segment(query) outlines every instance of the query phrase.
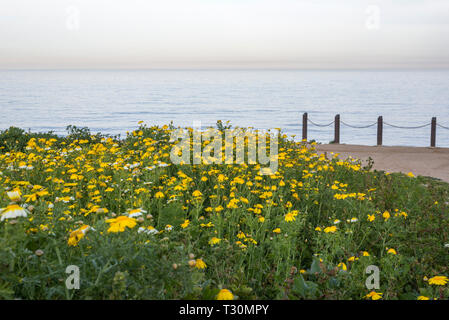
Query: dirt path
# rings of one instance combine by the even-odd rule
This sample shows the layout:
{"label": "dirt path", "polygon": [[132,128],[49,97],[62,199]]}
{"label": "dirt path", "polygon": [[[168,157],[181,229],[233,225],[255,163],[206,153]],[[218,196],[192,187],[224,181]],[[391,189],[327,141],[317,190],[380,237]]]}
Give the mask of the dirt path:
{"label": "dirt path", "polygon": [[370,156],[374,161],[374,169],[383,170],[389,172],[399,172],[406,173],[411,172],[416,175],[429,176],[441,179],[449,183],[449,148],[410,147],[369,146],[337,144],[316,145],[318,153],[331,152],[338,153],[341,158],[345,159],[349,156],[360,159],[365,163]]}

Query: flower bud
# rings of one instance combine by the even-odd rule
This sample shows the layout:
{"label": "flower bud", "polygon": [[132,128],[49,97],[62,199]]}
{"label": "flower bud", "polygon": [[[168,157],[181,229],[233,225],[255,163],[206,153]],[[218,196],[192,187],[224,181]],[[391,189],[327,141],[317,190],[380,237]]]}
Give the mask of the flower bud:
{"label": "flower bud", "polygon": [[39,249],[35,251],[35,255],[39,257],[43,255],[44,253],[44,251],[40,249]]}

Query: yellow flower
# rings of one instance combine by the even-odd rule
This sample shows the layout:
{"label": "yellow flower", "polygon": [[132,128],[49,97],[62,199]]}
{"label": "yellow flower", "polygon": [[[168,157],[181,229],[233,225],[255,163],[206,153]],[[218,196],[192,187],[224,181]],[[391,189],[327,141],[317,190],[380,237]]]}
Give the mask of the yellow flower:
{"label": "yellow flower", "polygon": [[[138,217],[142,215],[143,214],[147,213],[147,211],[140,208],[136,209],[133,209],[128,211],[128,216],[132,218]],[[103,213],[107,213],[108,212],[107,210]]]}
{"label": "yellow flower", "polygon": [[370,221],[371,222],[375,220],[375,216],[373,213],[372,215],[368,215],[368,221]]}
{"label": "yellow flower", "polygon": [[125,231],[126,227],[133,228],[137,223],[135,219],[134,218],[130,218],[126,216],[120,216],[118,217],[113,219],[109,219],[105,221],[110,224],[110,228],[106,231],[108,232],[112,232],[116,233],[117,232],[121,232]]}
{"label": "yellow flower", "polygon": [[201,197],[202,195],[202,193],[198,190],[196,190],[191,194],[195,197]]}
{"label": "yellow flower", "polygon": [[258,218],[259,223],[260,221],[262,224],[265,220],[265,218],[261,216]]}
{"label": "yellow flower", "polygon": [[295,216],[296,215],[291,212],[290,212],[286,214],[285,217],[285,221],[288,222],[294,221],[296,220]]}
{"label": "yellow flower", "polygon": [[155,194],[155,198],[160,199],[164,198],[164,194],[160,191]]}
{"label": "yellow flower", "polygon": [[233,300],[234,298],[234,294],[233,296],[232,292],[227,289],[221,289],[216,298],[216,300]]}
{"label": "yellow flower", "polygon": [[28,211],[20,206],[16,204],[13,204],[9,205],[5,208],[1,208],[0,211],[0,217],[1,215],[0,221],[2,221],[6,219],[13,219],[19,217],[27,217]]}
{"label": "yellow flower", "polygon": [[239,231],[238,235],[237,233],[237,238],[241,239],[246,238],[245,234],[241,231]]}
{"label": "yellow flower", "polygon": [[396,250],[392,248],[391,248],[389,249],[388,249],[387,253],[395,255],[397,254]]}
{"label": "yellow flower", "polygon": [[281,231],[281,229],[279,228],[277,228],[273,230],[274,233],[278,233],[278,235]]}
{"label": "yellow flower", "polygon": [[214,226],[215,225],[211,222],[206,223],[208,224],[201,223],[200,226],[203,227],[208,227],[209,228]]}
{"label": "yellow flower", "polygon": [[411,172],[410,172],[406,175],[410,177],[415,177],[415,175]]}
{"label": "yellow flower", "polygon": [[383,214],[383,218],[386,220],[388,220],[391,216],[389,212],[387,211],[386,210]]}
{"label": "yellow flower", "polygon": [[447,281],[448,283],[448,278],[445,276],[435,276],[429,279],[429,284],[434,285],[446,285]]}
{"label": "yellow flower", "polygon": [[216,237],[212,237],[209,241],[210,246],[211,245],[214,245],[220,243],[221,241],[221,239]]}
{"label": "yellow flower", "polygon": [[430,298],[426,296],[418,296],[417,300],[429,300]]}
{"label": "yellow flower", "polygon": [[343,263],[340,263],[336,266],[338,267],[345,271],[347,271],[347,267],[346,264],[342,262]]}
{"label": "yellow flower", "polygon": [[378,293],[374,291],[372,291],[364,297],[367,299],[371,298],[373,300],[378,300],[382,298],[383,293]]}
{"label": "yellow flower", "polygon": [[195,267],[199,269],[205,269],[207,266],[205,262],[201,259],[196,259],[195,263]]}
{"label": "yellow flower", "polygon": [[323,230],[319,227],[317,227],[316,226],[315,231],[321,231]]}
{"label": "yellow flower", "polygon": [[190,223],[190,222],[187,218],[184,222],[184,223],[181,224],[181,226],[183,229],[187,228]]}
{"label": "yellow flower", "polygon": [[7,191],[7,196],[9,197],[11,201],[15,202],[19,202],[21,199],[21,194],[20,190],[16,190],[8,192]]}
{"label": "yellow flower", "polygon": [[331,226],[333,227],[326,227],[324,230],[325,233],[335,233],[337,231],[337,227],[335,226]]}
{"label": "yellow flower", "polygon": [[238,204],[239,200],[234,198],[232,199],[231,199],[227,205],[227,208],[232,209],[237,209],[238,207],[237,202]]}
{"label": "yellow flower", "polygon": [[86,225],[84,225],[70,233],[70,235],[68,241],[68,245],[71,246],[76,246],[79,242],[85,235],[90,229],[90,226]]}

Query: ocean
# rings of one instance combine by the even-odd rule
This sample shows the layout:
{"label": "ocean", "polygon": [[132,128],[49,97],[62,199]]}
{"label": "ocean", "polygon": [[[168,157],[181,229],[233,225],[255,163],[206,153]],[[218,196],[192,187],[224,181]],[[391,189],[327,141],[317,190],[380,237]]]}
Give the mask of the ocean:
{"label": "ocean", "polygon": [[[201,121],[202,126],[214,125],[217,120],[230,121],[230,125],[263,129],[280,128],[288,135],[296,135],[295,139],[301,139],[302,113],[307,112],[310,120],[319,124],[329,124],[338,113],[344,123],[341,127],[341,143],[371,145],[376,145],[376,125],[366,128],[353,128],[346,125],[363,126],[375,123],[380,114],[385,121],[383,139],[384,145],[430,146],[430,125],[415,129],[394,128],[388,125],[405,126],[418,126],[430,124],[431,118],[435,116],[439,125],[449,128],[449,71],[418,71],[414,70],[396,71],[368,71],[236,70],[49,70],[2,70],[0,74],[0,130],[14,126],[33,131],[52,131],[59,134],[65,134],[66,125],[87,126],[94,133],[98,132],[123,135],[128,131],[137,128],[139,120],[151,125],[173,124],[177,126],[192,126],[195,121]],[[326,127],[318,127],[309,123],[308,137],[319,142],[327,143],[333,140],[333,125]],[[449,147],[449,130],[438,126],[436,144],[441,147]]]}

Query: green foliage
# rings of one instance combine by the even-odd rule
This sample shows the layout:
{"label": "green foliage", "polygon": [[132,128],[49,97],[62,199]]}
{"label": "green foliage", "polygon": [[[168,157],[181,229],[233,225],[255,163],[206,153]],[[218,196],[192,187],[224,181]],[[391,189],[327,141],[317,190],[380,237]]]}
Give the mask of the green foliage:
{"label": "green foliage", "polygon": [[[100,134],[92,135],[89,129],[69,126],[67,135],[62,137],[49,133],[29,133],[13,127],[0,133],[0,208],[9,206],[6,192],[18,187],[23,195],[19,203],[30,210],[28,218],[6,219],[0,223],[0,299],[215,299],[221,288],[229,289],[238,299],[363,299],[370,292],[365,285],[367,267],[374,264],[380,268],[380,290],[383,299],[415,299],[421,295],[431,298],[449,298],[447,287],[431,285],[425,278],[448,275],[449,211],[449,185],[435,179],[372,171],[372,161],[365,167],[353,160],[323,159],[304,144],[281,138],[279,148],[281,156],[279,174],[268,176],[260,175],[258,166],[213,164],[209,165],[169,165],[170,135],[173,125],[164,128],[141,126],[121,139]],[[143,211],[134,226],[117,233],[109,232],[111,220],[137,208]],[[80,290],[67,290],[65,268],[70,265],[80,266]],[[82,225],[91,227],[75,246],[68,245],[71,233]],[[208,264],[203,269],[196,267],[196,258]],[[36,138],[36,147],[27,147],[31,138]],[[218,122],[217,127],[222,131],[230,127]]]}
{"label": "green foliage", "polygon": [[15,127],[11,127],[8,129],[0,131],[0,151],[8,152],[13,151],[23,151],[28,142],[32,137],[37,139],[41,138],[50,139],[61,139],[52,132],[42,133],[36,133],[26,132],[23,129]]}

